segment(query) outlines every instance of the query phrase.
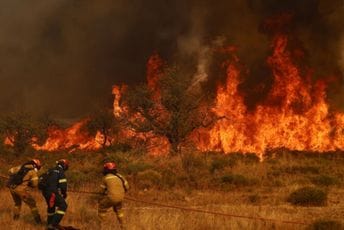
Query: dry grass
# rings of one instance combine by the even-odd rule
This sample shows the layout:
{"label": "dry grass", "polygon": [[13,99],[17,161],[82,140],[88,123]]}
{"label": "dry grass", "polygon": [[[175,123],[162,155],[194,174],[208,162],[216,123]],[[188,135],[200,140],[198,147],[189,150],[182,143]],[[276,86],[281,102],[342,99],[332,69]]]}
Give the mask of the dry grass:
{"label": "dry grass", "polygon": [[[193,193],[183,197],[182,191],[176,194],[157,194],[156,191],[148,191],[141,194],[136,194],[139,198],[156,202],[181,205],[199,209],[209,210],[237,215],[256,217],[260,217],[278,220],[308,222],[321,218],[325,218],[340,221],[344,215],[344,202],[340,201],[340,197],[344,195],[344,189],[337,195],[331,198],[340,203],[323,207],[310,207],[304,208],[296,207],[283,203],[277,205],[265,204],[261,204],[257,205],[249,204],[243,200],[244,193],[220,193],[204,192]],[[306,226],[266,221],[267,222],[247,219],[233,218],[166,208],[144,205],[127,201],[125,204],[125,210],[127,229],[172,229],[270,229],[304,229]],[[97,206],[96,197],[82,194],[70,194],[68,199],[69,207],[67,214],[63,222],[64,225],[71,225],[84,229],[99,229],[96,222],[97,210]],[[21,219],[18,221],[12,221],[12,213],[13,205],[9,194],[7,190],[1,190],[0,226],[9,226],[1,229],[44,229],[44,227],[39,228],[35,226],[27,207],[23,207]],[[119,229],[113,212],[109,211],[104,229]],[[39,193],[35,193],[41,214],[45,219],[45,205],[43,199]],[[177,202],[173,202],[176,197]]]}
{"label": "dry grass", "polygon": [[[128,195],[135,198],[160,203],[207,210],[237,215],[288,221],[296,221],[312,223],[320,219],[342,221],[344,214],[344,187],[342,182],[344,177],[344,158],[337,155],[331,156],[297,155],[283,153],[278,157],[259,162],[251,156],[234,155],[230,156],[193,154],[185,156],[151,158],[140,155],[121,153],[110,153],[105,155],[85,153],[70,155],[63,154],[38,155],[48,166],[53,164],[55,159],[68,156],[72,163],[71,168],[67,175],[71,186],[78,190],[95,191],[101,176],[99,168],[104,157],[114,158],[120,166],[121,172],[128,178],[132,188]],[[241,218],[233,218],[167,208],[126,201],[124,206],[127,229],[162,229],[166,230],[187,229],[305,229],[306,226],[267,221],[254,220]],[[68,199],[69,208],[63,221],[63,225],[71,225],[84,229],[100,229],[97,225],[97,197],[90,195],[70,193]],[[323,187],[328,193],[327,204],[323,207],[297,207],[287,203],[287,197],[294,191],[305,186],[314,186],[314,177],[325,178],[335,178],[336,183],[321,183],[327,185]],[[13,222],[12,217],[13,204],[9,192],[4,187],[0,192],[0,229],[44,229],[44,227],[36,228],[27,207],[23,206],[22,215],[19,221]],[[109,211],[104,229],[118,229],[117,221],[113,212]],[[35,194],[41,214],[45,219],[45,204],[42,196],[37,191]],[[0,166],[10,160],[3,157],[0,160]],[[19,163],[23,161],[24,157],[12,160]],[[0,167],[1,174],[5,172],[6,167]]]}

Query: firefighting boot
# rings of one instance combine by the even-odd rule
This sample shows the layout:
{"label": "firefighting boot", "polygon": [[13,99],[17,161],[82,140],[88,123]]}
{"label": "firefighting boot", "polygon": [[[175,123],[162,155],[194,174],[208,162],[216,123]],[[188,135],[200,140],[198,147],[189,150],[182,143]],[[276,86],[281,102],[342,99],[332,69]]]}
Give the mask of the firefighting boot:
{"label": "firefighting boot", "polygon": [[116,211],[117,220],[118,220],[120,227],[121,230],[122,230],[126,229],[124,227],[124,215],[122,211],[123,210],[120,210]]}
{"label": "firefighting boot", "polygon": [[55,226],[51,224],[49,224],[46,229],[47,230],[59,230],[60,229],[59,226]]}

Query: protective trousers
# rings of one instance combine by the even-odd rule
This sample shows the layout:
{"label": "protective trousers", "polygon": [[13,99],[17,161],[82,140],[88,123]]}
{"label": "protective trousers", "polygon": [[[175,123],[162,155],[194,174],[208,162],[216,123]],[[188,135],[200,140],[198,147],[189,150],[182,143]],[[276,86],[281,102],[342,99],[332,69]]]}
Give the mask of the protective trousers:
{"label": "protective trousers", "polygon": [[53,227],[58,226],[64,216],[67,209],[67,204],[64,198],[57,192],[43,192],[43,195],[46,201],[47,205],[47,222],[48,226],[52,226]]}
{"label": "protective trousers", "polygon": [[15,205],[14,214],[13,218],[16,219],[17,219],[20,217],[20,213],[22,205],[22,201],[23,202],[28,205],[34,218],[36,222],[37,223],[41,223],[41,220],[36,203],[34,199],[31,194],[27,191],[26,190],[22,190],[10,189],[10,192],[14,201]]}
{"label": "protective trousers", "polygon": [[104,221],[106,213],[110,207],[111,208],[112,208],[114,212],[115,212],[120,225],[121,229],[123,229],[124,221],[124,216],[122,208],[122,202],[120,201],[115,201],[111,200],[108,196],[104,196],[100,198],[98,205],[98,216],[101,222]]}

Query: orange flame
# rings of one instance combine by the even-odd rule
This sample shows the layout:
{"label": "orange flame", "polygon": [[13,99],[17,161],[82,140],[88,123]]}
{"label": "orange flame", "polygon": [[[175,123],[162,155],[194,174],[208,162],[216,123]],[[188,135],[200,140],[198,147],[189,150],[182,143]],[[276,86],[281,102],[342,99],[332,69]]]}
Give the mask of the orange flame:
{"label": "orange flame", "polygon": [[240,71],[236,60],[227,65],[227,81],[225,86],[219,86],[217,91],[216,104],[213,110],[219,117],[224,115],[225,119],[219,120],[209,131],[208,135],[204,135],[205,130],[200,130],[202,137],[197,146],[203,150],[214,150],[229,153],[233,152],[256,153],[261,157],[266,150],[280,148],[303,151],[333,151],[339,149],[344,150],[343,126],[344,115],[339,113],[330,113],[326,98],[325,86],[323,82],[318,82],[312,86],[307,80],[310,76],[302,78],[299,70],[292,60],[290,51],[287,50],[288,38],[284,35],[277,35],[274,40],[274,52],[266,61],[271,68],[274,76],[274,84],[265,103],[259,104],[254,112],[249,112],[245,106],[243,98],[238,91],[238,86],[240,82]]}
{"label": "orange flame", "polygon": [[[95,137],[89,136],[86,132],[82,131],[82,128],[85,124],[87,120],[83,120],[76,123],[71,126],[71,127],[64,130],[63,129],[59,129],[55,127],[51,127],[48,131],[48,137],[45,143],[41,147],[37,144],[33,144],[33,147],[37,150],[54,151],[58,150],[69,149],[73,150],[76,149],[95,150],[101,148],[104,140],[104,136],[98,131]],[[110,145],[110,140],[106,144],[106,145]]]}

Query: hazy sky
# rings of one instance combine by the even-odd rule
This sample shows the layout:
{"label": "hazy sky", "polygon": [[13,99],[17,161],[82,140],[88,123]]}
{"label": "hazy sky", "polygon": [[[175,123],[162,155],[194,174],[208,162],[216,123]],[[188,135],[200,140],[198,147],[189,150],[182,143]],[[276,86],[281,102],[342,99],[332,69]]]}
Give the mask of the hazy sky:
{"label": "hazy sky", "polygon": [[288,0],[283,1],[275,0],[204,0],[102,0],[98,1],[90,0],[0,0],[0,111],[25,110],[31,112],[48,112],[57,117],[69,118],[83,116],[92,110],[95,105],[111,101],[111,88],[113,84],[122,83],[133,84],[144,80],[146,60],[155,50],[170,63],[180,58],[195,63],[201,49],[220,37],[239,47],[239,54],[244,62],[259,74],[260,63],[263,63],[269,48],[267,36],[258,29],[263,19],[280,12],[290,11],[295,13],[294,29],[303,45],[310,53],[309,63],[315,65],[320,75],[324,71],[341,68],[344,43],[343,31],[344,13],[342,0]]}

